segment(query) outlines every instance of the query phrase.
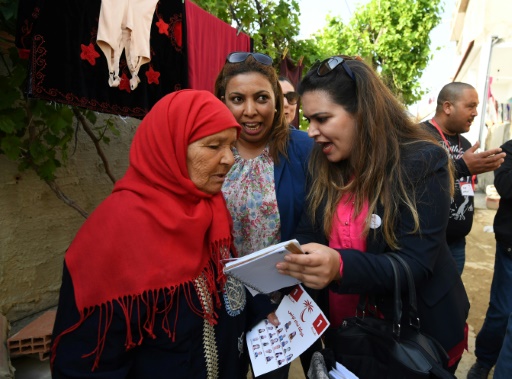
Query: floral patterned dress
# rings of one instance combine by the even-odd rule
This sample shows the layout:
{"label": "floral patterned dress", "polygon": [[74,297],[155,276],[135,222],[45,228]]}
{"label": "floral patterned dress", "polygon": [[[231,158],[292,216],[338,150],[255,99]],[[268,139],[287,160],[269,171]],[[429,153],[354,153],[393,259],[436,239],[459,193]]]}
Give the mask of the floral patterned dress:
{"label": "floral patterned dress", "polygon": [[235,162],[228,174],[223,185],[222,191],[226,200],[228,208],[232,216],[234,225],[234,243],[240,257],[271,245],[280,242],[280,217],[277,202],[274,178],[274,163],[267,146],[257,158],[247,160],[241,157],[237,149],[233,148]]}

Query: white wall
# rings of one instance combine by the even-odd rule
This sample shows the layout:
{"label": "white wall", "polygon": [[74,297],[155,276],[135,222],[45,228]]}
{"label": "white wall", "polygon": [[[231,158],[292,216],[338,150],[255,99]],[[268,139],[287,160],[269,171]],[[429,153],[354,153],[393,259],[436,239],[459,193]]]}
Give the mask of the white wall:
{"label": "white wall", "polygon": [[[512,41],[512,1],[494,0],[469,0],[463,23],[457,44],[457,53],[461,68],[455,80],[470,83],[478,90],[480,103],[479,115],[475,120],[470,131],[464,136],[473,143],[479,140],[483,148],[487,138],[488,126],[493,125],[493,119],[486,113],[488,105],[486,86],[488,76],[493,78],[491,89],[495,99],[501,102],[505,102],[512,97]],[[467,54],[470,43],[474,44],[472,50]],[[493,37],[499,37],[499,40],[493,41]]]}

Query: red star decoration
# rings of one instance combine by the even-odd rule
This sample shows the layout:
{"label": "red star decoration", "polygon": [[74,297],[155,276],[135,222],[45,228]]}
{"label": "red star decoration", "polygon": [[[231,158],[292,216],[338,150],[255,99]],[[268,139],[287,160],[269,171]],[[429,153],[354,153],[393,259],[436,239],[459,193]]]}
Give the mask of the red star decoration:
{"label": "red star decoration", "polygon": [[169,24],[165,23],[160,17],[159,20],[156,24],[159,30],[160,35],[161,34],[166,34],[164,35],[169,36],[169,30],[168,32],[169,26]]}
{"label": "red star decoration", "polygon": [[121,76],[120,84],[119,85],[119,89],[122,90],[126,91],[129,93],[131,93],[130,83],[128,78],[126,74],[124,72]]}
{"label": "red star decoration", "polygon": [[149,84],[156,83],[154,84],[159,84],[159,79],[160,73],[156,71],[153,70],[153,67],[150,67],[148,71],[145,74],[147,78]]}
{"label": "red star decoration", "polygon": [[96,51],[94,47],[93,43],[91,43],[88,45],[81,44],[81,51],[80,58],[84,60],[87,60],[90,64],[94,66],[96,64],[96,60],[100,55]]}

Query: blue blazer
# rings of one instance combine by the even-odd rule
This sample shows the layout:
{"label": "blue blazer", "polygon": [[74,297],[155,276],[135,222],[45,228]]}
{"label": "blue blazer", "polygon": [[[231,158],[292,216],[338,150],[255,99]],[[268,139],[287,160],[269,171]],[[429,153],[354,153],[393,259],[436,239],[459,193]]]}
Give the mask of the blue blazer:
{"label": "blue blazer", "polygon": [[290,139],[288,145],[288,160],[283,156],[279,156],[279,164],[274,165],[274,177],[278,207],[281,224],[281,240],[284,241],[294,238],[295,230],[303,212],[305,202],[306,190],[307,166],[308,159],[314,143],[312,139],[308,137],[306,132],[294,129],[291,129]]}
{"label": "blue blazer", "polygon": [[[412,270],[416,287],[419,314],[422,330],[437,339],[447,351],[463,341],[465,325],[469,310],[469,300],[454,261],[448,249],[445,236],[448,222],[448,210],[450,205],[448,159],[446,152],[441,147],[429,143],[421,142],[402,149],[402,174],[410,180],[409,187],[415,197],[420,223],[420,232],[412,232],[414,224],[412,215],[406,207],[400,206],[395,231],[400,247],[395,251],[406,260]],[[329,288],[336,292],[353,294],[368,293],[375,294],[378,308],[387,318],[392,316],[393,273],[391,265],[382,254],[393,251],[384,240],[382,226],[370,230],[367,240],[367,250],[364,254],[354,249],[339,249],[343,262],[343,277],[339,282],[331,284]],[[314,225],[306,213],[302,217],[296,236],[300,243],[316,242],[328,245],[328,241],[322,229],[322,211],[318,211]],[[407,322],[407,304],[404,300],[403,322]],[[383,209],[380,205],[375,213],[383,220]],[[405,282],[402,291],[407,292]],[[401,273],[401,277],[405,277],[405,273]]]}

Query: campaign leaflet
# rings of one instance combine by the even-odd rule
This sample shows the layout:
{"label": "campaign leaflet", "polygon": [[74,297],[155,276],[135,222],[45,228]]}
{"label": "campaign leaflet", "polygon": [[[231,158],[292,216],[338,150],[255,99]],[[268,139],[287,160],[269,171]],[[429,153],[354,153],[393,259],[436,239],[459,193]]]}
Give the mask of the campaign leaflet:
{"label": "campaign leaflet", "polygon": [[320,308],[307,293],[301,285],[296,285],[289,295],[284,296],[278,308],[275,312],[280,322],[279,326],[275,327],[266,319],[259,323],[247,333],[246,340],[255,377],[276,369],[291,362],[311,346],[325,331],[330,324]]}

